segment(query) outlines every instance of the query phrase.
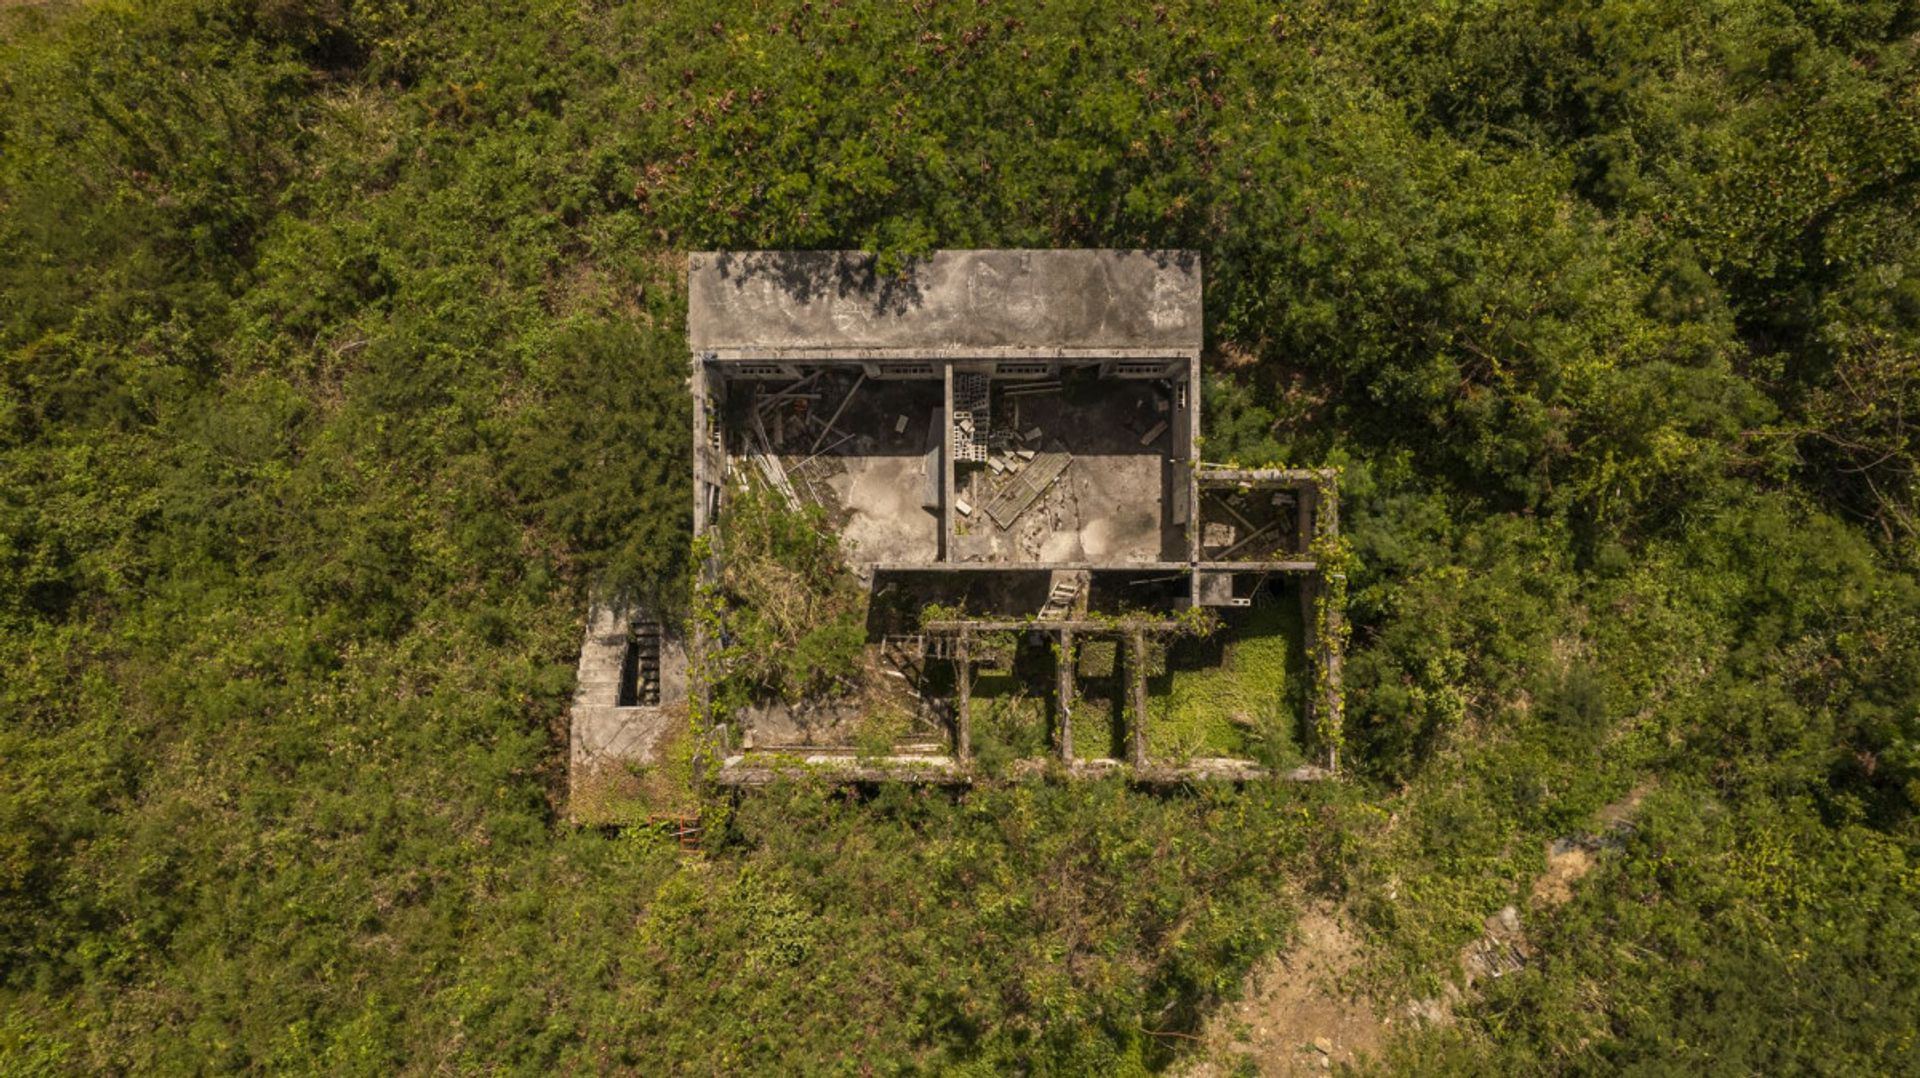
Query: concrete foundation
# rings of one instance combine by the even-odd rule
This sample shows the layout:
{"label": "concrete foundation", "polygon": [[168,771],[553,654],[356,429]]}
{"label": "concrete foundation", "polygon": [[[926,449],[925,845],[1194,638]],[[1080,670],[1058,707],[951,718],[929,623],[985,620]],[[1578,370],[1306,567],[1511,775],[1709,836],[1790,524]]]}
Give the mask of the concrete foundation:
{"label": "concrete foundation", "polygon": [[623,679],[634,675],[627,660],[634,622],[646,619],[645,613],[627,604],[600,599],[590,607],[577,672],[576,689],[570,711],[569,766],[569,802],[577,820],[596,813],[594,807],[623,798],[635,768],[656,765],[661,744],[687,731],[688,656],[677,631],[662,636],[659,657],[658,702],[642,706],[621,706]]}
{"label": "concrete foundation", "polygon": [[[1340,626],[1339,615],[1313,617],[1324,595],[1313,541],[1338,526],[1329,476],[1311,470],[1232,470],[1198,460],[1203,313],[1199,256],[1169,251],[940,251],[883,274],[873,256],[850,252],[735,252],[690,255],[688,331],[693,364],[695,529],[724,558],[728,501],[749,482],[816,511],[838,537],[856,581],[870,594],[866,673],[833,699],[755,701],[711,735],[722,785],[755,785],[794,772],[858,781],[972,782],[979,706],[1020,709],[1016,741],[989,724],[998,751],[1051,752],[1011,768],[1082,776],[1120,769],[1142,783],[1271,778],[1253,761],[1157,756],[1148,682],[1170,639],[1191,631],[1190,606],[1246,607],[1275,574],[1299,581],[1304,623]],[[661,655],[661,700],[646,707],[618,707],[627,611],[596,607],[583,649],[573,728],[572,773],[576,798],[601,777],[651,763],[688,708],[685,652]],[[1305,648],[1320,672],[1311,706],[1338,719],[1338,632]],[[1009,696],[997,682],[1040,675],[1047,684]],[[1026,709],[1045,699],[1045,739]],[[710,625],[692,627],[696,663]],[[1162,743],[1179,744],[1178,727],[1162,726]],[[1318,778],[1308,767],[1284,778]]]}

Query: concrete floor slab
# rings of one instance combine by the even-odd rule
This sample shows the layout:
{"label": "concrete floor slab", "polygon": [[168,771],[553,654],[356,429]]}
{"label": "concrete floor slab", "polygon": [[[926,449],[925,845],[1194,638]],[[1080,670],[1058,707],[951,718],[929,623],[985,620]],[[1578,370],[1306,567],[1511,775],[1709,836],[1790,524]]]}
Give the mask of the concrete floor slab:
{"label": "concrete floor slab", "polygon": [[[1119,564],[1181,560],[1185,555],[1185,529],[1173,524],[1172,499],[1187,493],[1174,487],[1163,391],[1153,383],[1106,380],[1069,387],[1065,392],[996,400],[996,421],[1016,430],[1041,430],[1040,446],[1072,455],[1072,462],[1053,486],[1009,527],[1000,528],[983,511],[958,519],[954,544],[956,561],[1001,563],[1076,562]],[[978,507],[1010,480],[977,466],[963,466],[959,474],[961,495]]]}
{"label": "concrete floor slab", "polygon": [[829,486],[849,515],[840,532],[849,550],[849,561],[858,564],[886,562],[904,564],[932,563],[937,560],[939,544],[939,517],[923,507],[928,458],[919,455],[907,456],[850,456],[842,458],[846,471],[829,480]]}
{"label": "concrete floor slab", "polygon": [[684,729],[687,721],[687,658],[684,645],[673,632],[662,635],[659,659],[660,702],[653,706],[619,706],[623,668],[631,624],[649,615],[625,605],[599,598],[590,608],[577,670],[576,688],[570,712],[569,780],[570,802],[577,809],[598,803],[603,787],[621,784],[633,768],[658,763],[658,748]]}

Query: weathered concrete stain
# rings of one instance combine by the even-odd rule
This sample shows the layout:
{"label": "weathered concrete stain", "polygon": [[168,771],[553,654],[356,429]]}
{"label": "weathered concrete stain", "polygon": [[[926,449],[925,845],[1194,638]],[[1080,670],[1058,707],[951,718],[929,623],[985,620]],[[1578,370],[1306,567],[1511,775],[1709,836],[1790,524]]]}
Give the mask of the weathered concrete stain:
{"label": "weathered concrete stain", "polygon": [[695,351],[743,350],[759,354],[781,351],[885,350],[921,356],[1053,349],[1196,352],[1202,344],[1201,259],[1191,252],[1088,250],[949,250],[911,261],[902,276],[878,276],[873,255],[843,251],[696,253],[689,257],[689,339]]}

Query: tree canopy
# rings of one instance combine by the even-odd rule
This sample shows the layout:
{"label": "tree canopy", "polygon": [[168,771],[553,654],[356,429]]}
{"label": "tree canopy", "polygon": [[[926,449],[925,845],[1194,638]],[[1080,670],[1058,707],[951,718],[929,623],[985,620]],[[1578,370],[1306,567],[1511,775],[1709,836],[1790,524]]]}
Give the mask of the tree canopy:
{"label": "tree canopy", "polygon": [[[1300,902],[1336,899],[1360,919],[1380,992],[1432,997],[1489,912],[1523,899],[1551,838],[1592,828],[1600,807],[1645,790],[1633,824],[1566,905],[1530,912],[1534,960],[1385,1056],[1389,1070],[1892,1072],[1912,1066],[1920,1016],[1920,162],[1920,9],[1908,0],[1790,5],[1760,0],[1430,3],[763,0],[752,4],[373,0],[60,1],[0,6],[0,1057],[5,1070],[1134,1071],[1168,1068],[1253,962],[1285,949]],[[690,506],[682,251],[721,248],[867,248],[888,264],[939,247],[1191,247],[1206,259],[1208,459],[1341,466],[1353,630],[1343,783],[1160,794],[1040,782],[949,795],[786,788],[711,807],[707,851],[691,860],[650,831],[576,831],[561,821],[564,718],[587,587],[599,580],[686,608]]]}

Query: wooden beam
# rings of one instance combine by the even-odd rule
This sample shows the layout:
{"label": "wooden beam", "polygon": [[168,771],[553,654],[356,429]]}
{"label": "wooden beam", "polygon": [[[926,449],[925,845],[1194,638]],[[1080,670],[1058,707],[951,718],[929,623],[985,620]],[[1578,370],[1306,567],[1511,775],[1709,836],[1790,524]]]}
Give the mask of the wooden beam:
{"label": "wooden beam", "polygon": [[847,394],[842,400],[809,450],[810,454],[818,452],[820,445],[834,428],[835,424],[864,383],[866,375],[863,371]]}

